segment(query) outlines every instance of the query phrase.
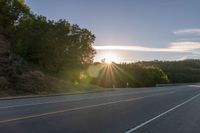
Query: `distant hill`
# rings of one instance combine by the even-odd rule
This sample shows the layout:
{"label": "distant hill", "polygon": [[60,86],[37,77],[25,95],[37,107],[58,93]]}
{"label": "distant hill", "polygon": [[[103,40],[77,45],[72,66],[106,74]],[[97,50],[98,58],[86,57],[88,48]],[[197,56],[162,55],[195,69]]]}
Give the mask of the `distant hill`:
{"label": "distant hill", "polygon": [[171,83],[187,83],[200,82],[200,59],[186,59],[188,60],[178,61],[151,61],[147,62],[143,61],[144,62],[140,62],[136,63],[138,64],[146,66],[153,66],[161,68],[168,76],[168,79],[169,77]]}

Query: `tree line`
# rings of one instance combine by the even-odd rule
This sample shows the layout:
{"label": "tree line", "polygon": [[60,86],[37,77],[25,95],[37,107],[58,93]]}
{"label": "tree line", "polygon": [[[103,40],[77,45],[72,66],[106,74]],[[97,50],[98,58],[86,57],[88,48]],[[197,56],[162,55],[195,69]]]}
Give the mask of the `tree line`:
{"label": "tree line", "polygon": [[89,80],[92,84],[96,84],[100,86],[107,87],[139,87],[154,86],[157,84],[179,83],[193,83],[200,82],[200,60],[198,59],[186,59],[188,60],[176,61],[142,61],[134,63],[119,63],[121,64],[112,63],[111,65],[107,65],[104,63],[94,63],[93,68],[93,73],[97,72],[96,76],[91,76],[90,72],[86,71],[85,74],[86,74],[84,82]]}
{"label": "tree line", "polygon": [[200,60],[198,59],[186,59],[188,60],[178,61],[151,61],[147,62],[143,61],[144,62],[140,62],[136,63],[145,66],[153,66],[161,68],[168,76],[169,78],[171,83],[189,83],[200,82]]}
{"label": "tree line", "polygon": [[147,87],[154,86],[157,84],[165,84],[170,82],[168,77],[163,70],[158,67],[152,66],[146,66],[134,63],[126,64],[128,63],[116,64],[117,63],[107,64],[103,62],[101,63],[95,63],[86,70],[82,75],[79,82],[89,82],[93,84],[108,88],[117,88],[136,87]]}
{"label": "tree line", "polygon": [[104,62],[98,63],[92,63],[96,52],[92,46],[95,40],[95,35],[87,29],[78,27],[78,25],[69,23],[67,20],[63,19],[57,21],[49,20],[45,16],[37,15],[30,11],[29,7],[25,5],[23,0],[0,0],[0,34],[4,35],[11,45],[11,51],[16,54],[24,58],[29,63],[45,73],[67,80],[72,81],[75,83],[82,83],[93,84],[105,87],[134,87],[155,86],[156,84],[167,83],[197,82],[200,82],[200,60],[170,61],[153,61],[145,62],[145,61],[133,63],[120,63],[122,64],[113,63],[109,65]]}
{"label": "tree line", "polygon": [[75,24],[70,24],[66,19],[61,19],[57,21],[49,20],[45,16],[37,15],[31,12],[29,8],[24,2],[23,0],[0,0],[0,10],[1,14],[0,19],[0,29],[2,34],[8,39],[11,44],[12,51],[16,54],[24,58],[28,62],[38,67],[44,71],[53,74],[57,74],[62,71],[69,70],[77,69],[81,69],[90,65],[93,61],[94,56],[96,52],[93,48],[92,45],[95,39],[95,35],[85,28],[81,28]]}

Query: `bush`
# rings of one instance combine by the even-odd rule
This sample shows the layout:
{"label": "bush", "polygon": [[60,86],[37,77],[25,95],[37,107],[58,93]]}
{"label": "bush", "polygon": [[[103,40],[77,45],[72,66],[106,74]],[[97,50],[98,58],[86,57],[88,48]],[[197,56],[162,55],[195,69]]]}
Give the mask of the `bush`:
{"label": "bush", "polygon": [[0,91],[3,90],[5,90],[9,88],[9,83],[5,77],[0,77]]}
{"label": "bush", "polygon": [[46,76],[45,78],[44,74],[39,71],[31,71],[29,72],[21,74],[23,75],[19,75],[15,78],[15,82],[16,90],[18,91],[22,91],[28,93],[36,93],[48,90],[48,87],[45,82],[46,80]]}

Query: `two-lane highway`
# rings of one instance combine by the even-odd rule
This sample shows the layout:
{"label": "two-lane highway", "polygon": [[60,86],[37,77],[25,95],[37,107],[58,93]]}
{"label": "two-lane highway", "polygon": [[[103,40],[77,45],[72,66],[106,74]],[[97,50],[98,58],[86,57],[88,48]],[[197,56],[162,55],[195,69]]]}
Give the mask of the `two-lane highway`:
{"label": "two-lane highway", "polygon": [[185,86],[176,86],[160,87],[136,89],[129,88],[123,89],[118,89],[114,91],[103,92],[73,95],[69,95],[46,97],[22,99],[4,100],[0,100],[0,133],[78,133],[132,133],[130,132],[153,133],[159,132],[166,133],[181,133],[185,132],[200,133],[200,85],[187,85]]}

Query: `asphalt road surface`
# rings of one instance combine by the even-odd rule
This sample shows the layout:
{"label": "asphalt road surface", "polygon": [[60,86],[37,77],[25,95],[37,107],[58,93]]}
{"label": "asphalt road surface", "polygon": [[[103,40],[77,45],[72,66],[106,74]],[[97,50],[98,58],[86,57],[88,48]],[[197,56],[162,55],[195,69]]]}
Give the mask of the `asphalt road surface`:
{"label": "asphalt road surface", "polygon": [[4,100],[0,100],[0,133],[136,133],[200,133],[200,85],[186,85],[184,86],[176,86],[160,87],[136,89],[127,88],[125,89],[119,89],[112,91],[86,94],[70,95],[22,99]]}

